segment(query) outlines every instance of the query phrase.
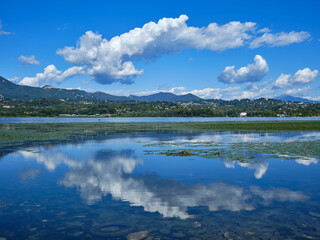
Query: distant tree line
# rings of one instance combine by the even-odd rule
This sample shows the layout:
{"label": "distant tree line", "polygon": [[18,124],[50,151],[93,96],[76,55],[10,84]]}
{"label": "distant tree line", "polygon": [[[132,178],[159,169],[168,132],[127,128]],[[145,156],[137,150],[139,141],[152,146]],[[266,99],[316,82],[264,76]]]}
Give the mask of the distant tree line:
{"label": "distant tree line", "polygon": [[320,103],[314,103],[282,102],[284,101],[262,98],[253,100],[247,99],[227,101],[221,100],[213,100],[189,102],[115,102],[95,101],[91,102],[83,101],[66,101],[54,99],[45,99],[36,100],[21,100],[1,99],[0,104],[0,117],[58,117],[62,115],[91,116],[134,117],[227,117],[238,117],[240,112],[246,112],[248,117],[265,117],[288,116],[320,116]]}

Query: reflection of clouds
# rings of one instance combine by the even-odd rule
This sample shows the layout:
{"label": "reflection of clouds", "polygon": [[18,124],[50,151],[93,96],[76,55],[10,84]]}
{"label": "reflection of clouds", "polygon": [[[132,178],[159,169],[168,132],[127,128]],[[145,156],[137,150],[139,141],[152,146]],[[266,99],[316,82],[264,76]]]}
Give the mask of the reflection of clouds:
{"label": "reflection of clouds", "polygon": [[203,206],[207,206],[210,211],[227,210],[232,211],[249,210],[253,210],[257,204],[265,203],[272,200],[289,201],[302,201],[307,198],[303,193],[290,191],[285,189],[275,189],[264,191],[257,187],[246,189],[242,187],[234,186],[219,182],[211,183],[206,185],[202,184],[186,184],[177,180],[169,179],[165,179],[152,175],[140,176],[134,177],[129,175],[133,171],[137,164],[141,164],[142,161],[130,155],[121,153],[105,154],[104,158],[92,159],[80,168],[71,170],[60,183],[67,187],[74,186],[78,187],[81,191],[81,195],[88,203],[92,204],[101,199],[103,195],[111,194],[113,198],[129,202],[131,206],[142,206],[146,212],[158,212],[165,217],[170,217],[187,218],[187,211],[188,207]]}
{"label": "reflection of clouds", "polygon": [[271,201],[276,199],[276,200],[281,202],[290,201],[292,202],[297,201],[303,201],[309,198],[301,192],[293,191],[291,191],[287,189],[281,188],[274,188],[270,190],[266,190],[264,191],[259,188],[255,186],[254,186],[250,188],[252,192],[256,195],[261,197],[262,198],[267,202]]}
{"label": "reflection of clouds", "polygon": [[296,163],[301,164],[307,166],[311,165],[312,163],[314,164],[318,164],[318,161],[320,161],[316,158],[308,157],[298,156],[282,155],[277,155],[280,157],[292,159],[296,159],[295,162],[298,162]]}
{"label": "reflection of clouds", "polygon": [[303,165],[308,166],[313,163],[316,164],[318,164],[318,159],[314,158],[309,158],[305,157],[303,158],[302,158],[295,160],[298,164],[302,164]]}
{"label": "reflection of clouds", "polygon": [[[226,131],[217,131],[215,132],[210,132],[205,134],[201,134],[187,137],[176,137],[171,141],[179,142],[181,141],[200,142],[226,143],[226,144],[230,143],[251,142],[285,142],[299,141],[320,140],[320,132],[306,132],[284,133],[256,133],[248,132]],[[166,141],[166,139],[163,140]]]}
{"label": "reflection of clouds", "polygon": [[214,134],[210,135],[206,134],[204,135],[200,135],[188,141],[192,143],[199,142],[209,142],[218,143],[223,141],[223,136],[220,134]]}
{"label": "reflection of clouds", "polygon": [[26,179],[30,178],[31,179],[35,179],[38,175],[40,172],[40,170],[38,169],[25,169],[23,170],[19,173],[19,177],[22,179]]}
{"label": "reflection of clouds", "polygon": [[203,142],[204,143],[210,142],[214,144],[223,143],[230,143],[249,142],[272,141],[279,141],[284,137],[270,136],[264,132],[263,136],[261,133],[252,133],[228,131],[212,131],[207,133],[185,133],[180,135],[176,134],[171,135],[169,134],[165,134],[163,135],[159,134],[155,136],[149,137],[147,142],[144,138],[143,142],[152,143],[157,143],[161,142],[170,143],[195,143],[195,142],[199,143]]}
{"label": "reflection of clouds", "polygon": [[126,198],[130,198],[131,192],[132,191],[137,188],[137,182],[131,180],[127,178],[122,177],[131,173],[140,160],[131,158],[125,154],[107,153],[100,153],[99,155],[111,156],[111,158],[98,160],[90,160],[81,168],[75,169],[68,173],[66,175],[64,179],[61,183],[66,186],[77,186],[81,188],[81,194],[90,204],[100,200],[102,194],[106,195],[110,193],[114,198],[126,200]]}
{"label": "reflection of clouds", "polygon": [[73,168],[75,167],[79,167],[83,164],[82,163],[76,159],[72,159],[68,157],[65,153],[61,152],[54,152],[54,153],[50,151],[39,152],[23,151],[19,151],[20,154],[25,158],[31,159],[35,159],[38,163],[40,163],[44,164],[47,169],[51,171],[54,171],[58,165],[63,164]]}
{"label": "reflection of clouds", "polygon": [[292,136],[289,137],[285,139],[286,142],[301,141],[302,141],[319,140],[320,138],[320,133],[318,132],[309,132],[305,133],[302,133],[298,135]]}
{"label": "reflection of clouds", "polygon": [[145,211],[154,212],[158,212],[166,217],[173,217],[186,218],[187,214],[187,208],[194,206],[208,206],[211,211],[223,210],[238,211],[242,209],[249,210],[253,209],[252,204],[245,201],[250,197],[243,189],[235,186],[229,186],[223,183],[214,183],[207,185],[187,185],[175,180],[165,180],[155,176],[147,176],[134,178],[127,175],[141,161],[133,158],[126,158],[123,156],[114,156],[104,161],[90,160],[84,168],[70,171],[61,182],[64,186],[75,186],[80,187],[82,196],[90,203],[93,203],[101,198],[102,195],[111,194],[115,199],[119,199],[130,202],[131,206],[140,206],[144,207]]}
{"label": "reflection of clouds", "polygon": [[[223,210],[238,211],[243,209],[248,210],[253,210],[252,204],[245,202],[249,197],[242,188],[227,185],[223,183],[214,183],[207,185],[186,185],[180,182],[173,180],[165,180],[155,176],[147,176],[135,178],[130,177],[108,168],[109,164],[101,168],[101,164],[93,164],[94,162],[90,161],[89,165],[84,169],[69,172],[61,182],[65,186],[75,186],[80,187],[82,197],[86,199],[91,204],[100,199],[102,195],[111,194],[113,198],[130,202],[130,206],[142,206],[146,212],[158,212],[165,217],[172,217],[187,218],[187,208],[195,206],[208,206],[211,211]],[[115,158],[110,161],[119,164],[120,169],[123,165],[123,161],[118,162],[119,158]],[[136,162],[132,159],[126,159],[130,162]]]}
{"label": "reflection of clouds", "polygon": [[[89,204],[93,204],[101,200],[102,196],[111,195],[115,199],[129,202],[131,206],[142,206],[146,212],[158,212],[165,217],[177,217],[183,219],[188,218],[188,207],[207,206],[210,211],[216,211],[225,210],[229,211],[252,210],[262,204],[268,204],[272,201],[303,201],[308,198],[301,192],[291,191],[287,189],[279,189],[275,188],[266,190],[255,186],[248,188],[226,184],[222,182],[215,182],[207,184],[186,184],[180,181],[172,179],[164,179],[154,175],[142,175],[137,176],[131,175],[139,164],[143,164],[143,161],[135,156],[131,150],[116,152],[104,150],[105,151],[91,151],[87,155],[83,155],[79,146],[73,147],[68,145],[65,150],[57,148],[39,152],[19,151],[25,158],[34,159],[39,163],[43,164],[48,170],[52,171],[62,164],[69,166],[70,170],[60,182],[64,186],[69,187],[76,186],[79,190],[82,198]],[[229,168],[234,168],[236,164],[254,170],[255,177],[259,179],[266,173],[268,166],[268,162],[263,160],[259,162],[251,163],[243,163],[236,161],[231,161],[223,160],[224,165]],[[73,155],[69,153],[77,149],[78,153]],[[119,144],[124,144],[120,140]],[[208,140],[204,138],[200,140]]]}
{"label": "reflection of clouds", "polygon": [[174,143],[179,142],[188,142],[192,143],[199,142],[211,142],[215,144],[220,143],[228,143],[249,142],[256,142],[260,140],[259,135],[255,133],[241,133],[236,134],[228,132],[213,132],[209,134],[202,134],[194,137],[190,139],[182,138],[173,140],[172,142]]}
{"label": "reflection of clouds", "polygon": [[242,134],[244,135],[240,135],[236,137],[239,143],[240,142],[258,142],[256,141],[260,139],[256,136],[251,135],[253,134]]}
{"label": "reflection of clouds", "polygon": [[225,160],[221,160],[227,169],[228,168],[235,168],[235,161]]}
{"label": "reflection of clouds", "polygon": [[223,160],[222,161],[227,168],[235,168],[235,163],[236,163],[242,167],[243,167],[254,170],[254,174],[255,178],[259,179],[263,177],[267,170],[269,165],[268,161],[264,160],[258,161],[260,162],[248,163],[241,162],[237,161]]}
{"label": "reflection of clouds", "polygon": [[243,167],[248,167],[246,168],[253,169],[254,171],[254,176],[258,179],[262,178],[263,176],[266,172],[268,168],[269,164],[267,161],[261,161],[257,163],[243,163],[239,162],[238,164]]}

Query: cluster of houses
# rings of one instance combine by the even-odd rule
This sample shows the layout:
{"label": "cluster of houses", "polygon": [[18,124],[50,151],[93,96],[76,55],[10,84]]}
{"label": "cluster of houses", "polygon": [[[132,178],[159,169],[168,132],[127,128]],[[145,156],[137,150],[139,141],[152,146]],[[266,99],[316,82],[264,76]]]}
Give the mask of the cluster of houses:
{"label": "cluster of houses", "polygon": [[14,106],[7,105],[4,105],[1,107],[7,109],[14,108]]}
{"label": "cluster of houses", "polygon": [[61,114],[58,116],[63,117],[110,117],[113,115],[111,114],[102,114],[86,115],[70,114]]}

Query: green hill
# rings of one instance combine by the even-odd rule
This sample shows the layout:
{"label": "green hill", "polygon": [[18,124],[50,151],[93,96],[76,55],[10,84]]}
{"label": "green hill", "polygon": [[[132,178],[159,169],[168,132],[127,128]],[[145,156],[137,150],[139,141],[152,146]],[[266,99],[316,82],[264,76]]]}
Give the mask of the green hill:
{"label": "green hill", "polygon": [[71,90],[56,88],[48,85],[41,88],[35,87],[26,86],[15,84],[4,78],[0,76],[0,93],[3,97],[12,99],[29,100],[34,99],[51,98],[69,100],[93,100],[94,98],[92,95],[84,91],[78,90]]}
{"label": "green hill", "polygon": [[144,101],[148,102],[161,101],[171,102],[184,101],[195,101],[202,100],[202,99],[192,94],[178,95],[177,95],[170,93],[165,92],[162,92],[158,93],[146,96],[140,96],[130,95],[129,98],[138,101]]}
{"label": "green hill", "polygon": [[27,100],[48,98],[57,99],[61,99],[71,101],[76,101],[80,100],[85,101],[93,101],[98,100],[116,102],[146,101],[148,102],[159,101],[175,102],[180,101],[197,101],[202,99],[196,96],[191,94],[181,95],[177,95],[170,93],[163,93],[163,92],[146,96],[135,96],[131,95],[130,97],[120,96],[116,96],[99,91],[92,93],[87,92],[82,90],[72,89],[66,89],[58,88],[48,85],[41,87],[33,87],[16,84],[0,76],[0,95],[6,98],[10,99]]}

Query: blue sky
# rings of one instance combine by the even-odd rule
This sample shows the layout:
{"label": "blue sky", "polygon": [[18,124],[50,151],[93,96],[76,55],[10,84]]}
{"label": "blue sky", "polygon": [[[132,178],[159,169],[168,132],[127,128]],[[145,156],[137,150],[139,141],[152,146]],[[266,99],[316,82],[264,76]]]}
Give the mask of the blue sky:
{"label": "blue sky", "polygon": [[141,95],[164,91],[181,94],[190,92],[204,98],[220,98],[224,99],[270,97],[286,94],[320,100],[320,85],[319,81],[320,61],[320,14],[320,2],[316,0],[294,1],[165,1],[158,2],[147,1],[92,1],[2,1],[0,11],[0,75],[17,83],[35,86],[51,85],[62,88],[78,88],[91,91],[99,90],[118,95],[136,94]]}

